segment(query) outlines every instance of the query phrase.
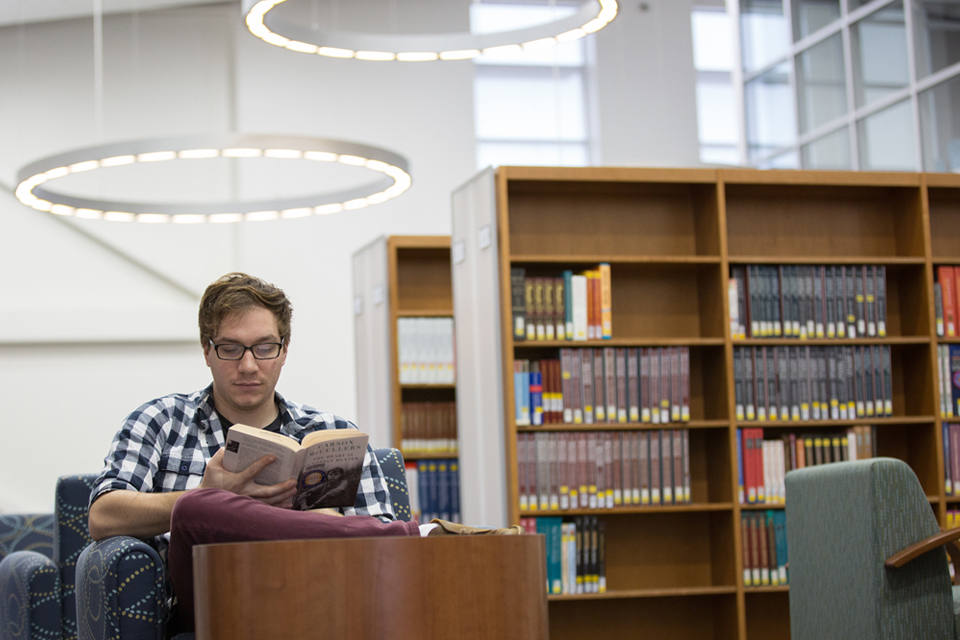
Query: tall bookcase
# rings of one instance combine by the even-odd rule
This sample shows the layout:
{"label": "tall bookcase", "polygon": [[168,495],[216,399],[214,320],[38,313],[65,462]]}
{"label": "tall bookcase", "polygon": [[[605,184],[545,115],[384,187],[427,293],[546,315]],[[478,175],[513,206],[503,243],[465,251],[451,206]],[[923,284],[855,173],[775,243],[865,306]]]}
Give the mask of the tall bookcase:
{"label": "tall bookcase", "polygon": [[[789,637],[788,587],[743,587],[740,526],[742,507],[737,498],[736,432],[739,426],[762,426],[774,436],[789,431],[831,431],[862,423],[877,425],[877,454],[904,459],[915,471],[941,523],[946,513],[936,360],[932,267],[939,263],[960,264],[960,176],[916,174],[676,169],[500,167],[486,170],[454,192],[452,250],[459,353],[473,356],[457,365],[462,407],[469,401],[475,411],[460,411],[462,485],[476,489],[464,520],[495,524],[519,521],[516,435],[523,432],[661,429],[664,425],[629,424],[517,426],[514,419],[513,360],[557,357],[560,347],[626,347],[689,346],[691,422],[665,428],[689,428],[692,503],[687,505],[548,512],[552,515],[597,515],[605,520],[607,594],[549,596],[552,638],[633,636],[640,628],[647,637],[748,639]],[[892,352],[893,416],[863,420],[738,424],[735,411],[733,357],[734,345],[780,346],[801,344],[793,339],[734,340],[730,332],[727,285],[731,264],[884,264],[888,273],[886,338],[806,340],[806,345],[886,345]],[[510,267],[523,267],[529,275],[558,275],[563,269],[582,270],[602,262],[611,264],[613,339],[584,342],[513,342]],[[479,339],[489,340],[481,349],[471,342]]]}
{"label": "tall bookcase", "polygon": [[[401,384],[399,372],[398,339],[398,320],[402,318],[445,318],[453,315],[449,236],[383,236],[360,249],[353,254],[354,301],[358,394],[358,425],[369,430],[376,445],[402,448],[401,414],[404,403],[455,402],[456,388],[454,384]],[[405,460],[455,457],[448,453],[430,453],[403,451]]]}

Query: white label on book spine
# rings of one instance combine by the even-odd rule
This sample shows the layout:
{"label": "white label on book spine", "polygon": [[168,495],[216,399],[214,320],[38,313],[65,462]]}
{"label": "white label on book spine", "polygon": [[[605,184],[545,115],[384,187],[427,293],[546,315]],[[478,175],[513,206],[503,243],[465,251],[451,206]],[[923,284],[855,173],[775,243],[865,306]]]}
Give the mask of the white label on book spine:
{"label": "white label on book spine", "polygon": [[641,412],[641,421],[645,423],[651,422],[651,413],[649,408],[643,408]]}
{"label": "white label on book spine", "polygon": [[866,333],[866,324],[865,320],[861,319],[860,318],[857,322],[857,330],[860,335],[865,335]]}
{"label": "white label on book spine", "polygon": [[892,401],[890,400],[885,400],[884,403],[885,414],[889,416],[893,414],[892,407]]}
{"label": "white label on book spine", "polygon": [[688,405],[684,405],[681,410],[681,420],[684,422],[690,422],[690,410]]}
{"label": "white label on book spine", "polygon": [[808,337],[816,335],[815,330],[815,320],[808,320],[806,323],[806,334]]}
{"label": "white label on book spine", "polygon": [[662,409],[660,413],[661,413],[661,424],[665,424],[669,423],[670,419],[669,412],[667,409]]}
{"label": "white label on book spine", "polygon": [[837,324],[837,337],[842,338],[846,337],[845,336],[846,331],[845,327],[845,323],[841,322]]}
{"label": "white label on book spine", "polygon": [[735,410],[736,420],[744,420],[745,416],[743,404],[737,404]]}
{"label": "white label on book spine", "polygon": [[574,422],[574,417],[572,408],[564,408],[563,413],[564,419],[564,423],[570,424]]}
{"label": "white label on book spine", "polygon": [[630,407],[629,414],[629,422],[640,422],[640,415],[638,407]]}
{"label": "white label on book spine", "polygon": [[830,321],[827,325],[827,338],[836,338],[836,324]]}
{"label": "white label on book spine", "polygon": [[801,326],[799,320],[797,320],[792,322],[793,326],[793,333],[792,335],[796,336],[800,336],[801,334]]}
{"label": "white label on book spine", "polygon": [[528,504],[526,495],[521,494],[519,498],[519,507],[521,511],[528,511]]}
{"label": "white label on book spine", "polygon": [[780,337],[782,334],[782,329],[780,321],[774,321],[773,326],[773,332],[776,337]]}
{"label": "white label on book spine", "polygon": [[876,335],[876,327],[875,323],[872,321],[868,323],[867,328],[867,335],[871,337],[872,337]]}
{"label": "white label on book spine", "polygon": [[877,321],[877,332],[879,337],[886,337],[886,330],[885,321]]}
{"label": "white label on book spine", "polygon": [[751,570],[748,568],[743,568],[743,576],[744,586],[751,586]]}
{"label": "white label on book spine", "polygon": [[817,323],[815,327],[815,330],[817,338],[823,338],[825,335],[824,329],[824,325],[821,323]]}

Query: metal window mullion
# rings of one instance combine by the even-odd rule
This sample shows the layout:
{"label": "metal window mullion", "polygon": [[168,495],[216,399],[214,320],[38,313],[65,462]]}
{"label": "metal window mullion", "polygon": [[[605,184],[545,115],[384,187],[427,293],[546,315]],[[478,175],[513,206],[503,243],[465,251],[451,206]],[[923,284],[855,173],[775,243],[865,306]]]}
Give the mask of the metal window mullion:
{"label": "metal window mullion", "polygon": [[917,92],[920,93],[955,77],[960,75],[960,61],[935,73],[928,76],[922,80],[917,82]]}
{"label": "metal window mullion", "polygon": [[911,112],[913,121],[915,156],[915,167],[917,171],[923,171],[924,167],[921,134],[917,80],[915,38],[913,27],[913,15],[912,8],[913,0],[903,0],[904,22],[907,52],[908,78],[910,92]]}
{"label": "metal window mullion", "polygon": [[[853,58],[853,45],[850,30],[850,24],[845,18],[842,30],[842,40],[846,80],[848,137],[850,146],[851,170],[860,171],[859,142],[859,135],[856,118],[856,97],[854,85],[855,80]],[[846,9],[847,0],[842,0],[845,5],[841,8]]]}
{"label": "metal window mullion", "polygon": [[746,114],[745,107],[745,85],[743,68],[742,41],[740,26],[739,0],[725,0],[727,12],[730,17],[735,45],[734,50],[734,63],[731,72],[732,83],[735,89],[734,94],[736,112],[737,116],[738,142],[737,147],[741,165],[748,165]]}

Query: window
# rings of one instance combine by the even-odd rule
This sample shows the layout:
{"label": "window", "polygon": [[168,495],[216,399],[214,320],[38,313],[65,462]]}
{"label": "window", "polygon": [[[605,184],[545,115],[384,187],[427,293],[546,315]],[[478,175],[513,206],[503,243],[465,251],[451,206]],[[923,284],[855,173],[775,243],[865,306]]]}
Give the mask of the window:
{"label": "window", "polygon": [[721,8],[697,8],[692,11],[692,22],[694,65],[697,72],[696,100],[701,162],[709,164],[739,164],[736,98],[731,75],[734,65],[734,48],[729,18]]}
{"label": "window", "polygon": [[[587,41],[580,39],[542,50],[483,56],[475,59],[474,100],[478,168],[495,165],[585,166],[590,164],[590,138],[586,95]],[[576,12],[581,3],[482,3],[470,4],[471,29],[475,34],[522,28],[554,21]]]}

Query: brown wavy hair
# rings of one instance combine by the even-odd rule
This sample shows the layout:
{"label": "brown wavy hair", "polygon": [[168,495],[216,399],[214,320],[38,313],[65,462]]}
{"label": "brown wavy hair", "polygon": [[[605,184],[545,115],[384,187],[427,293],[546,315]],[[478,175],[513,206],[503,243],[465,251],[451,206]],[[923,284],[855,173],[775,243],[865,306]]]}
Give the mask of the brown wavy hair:
{"label": "brown wavy hair", "polygon": [[217,333],[223,319],[230,314],[245,311],[255,307],[263,307],[272,312],[276,319],[280,337],[285,344],[289,344],[291,332],[292,306],[283,290],[259,278],[238,271],[223,276],[208,286],[202,297],[199,312],[200,345],[206,346]]}

